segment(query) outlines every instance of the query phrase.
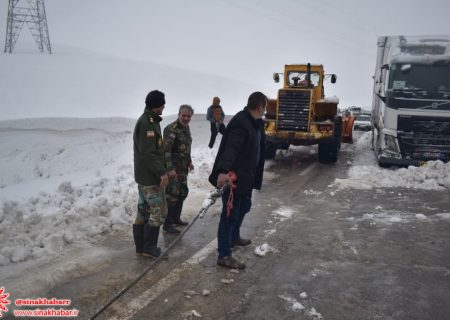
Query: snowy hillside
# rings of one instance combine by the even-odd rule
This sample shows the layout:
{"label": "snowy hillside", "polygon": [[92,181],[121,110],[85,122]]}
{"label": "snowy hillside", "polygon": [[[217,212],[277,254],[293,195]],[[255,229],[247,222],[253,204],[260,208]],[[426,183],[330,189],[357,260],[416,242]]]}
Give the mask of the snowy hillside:
{"label": "snowy hillside", "polygon": [[256,89],[247,84],[215,75],[202,73],[180,68],[169,67],[152,63],[122,59],[82,49],[54,44],[54,51],[52,55],[35,53],[34,44],[30,44],[29,53],[25,49],[14,54],[2,54],[0,61],[0,120],[23,118],[46,117],[125,117],[136,118],[142,110],[146,94],[153,89],[158,89],[166,93],[166,114],[176,114],[180,105],[187,103],[192,105],[197,112],[204,112],[211,103],[213,96],[220,96],[225,112],[232,107],[239,110],[246,102],[248,95]]}

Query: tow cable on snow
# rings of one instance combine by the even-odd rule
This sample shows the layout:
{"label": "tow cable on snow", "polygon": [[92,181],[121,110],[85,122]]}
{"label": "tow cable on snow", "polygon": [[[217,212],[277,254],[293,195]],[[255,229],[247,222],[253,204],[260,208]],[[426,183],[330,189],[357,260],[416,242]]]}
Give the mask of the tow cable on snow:
{"label": "tow cable on snow", "polygon": [[191,227],[195,223],[198,218],[203,218],[206,213],[211,206],[216,202],[217,198],[221,197],[226,187],[221,188],[223,189],[215,189],[209,193],[207,197],[203,200],[202,206],[198,213],[176,238],[162,251],[160,256],[153,260],[149,266],[134,280],[130,284],[124,288],[114,296],[93,315],[90,319],[95,319],[101,314],[111,305],[119,298],[124,294],[140,280],[159,262],[162,258],[167,257],[167,253],[178,241]]}

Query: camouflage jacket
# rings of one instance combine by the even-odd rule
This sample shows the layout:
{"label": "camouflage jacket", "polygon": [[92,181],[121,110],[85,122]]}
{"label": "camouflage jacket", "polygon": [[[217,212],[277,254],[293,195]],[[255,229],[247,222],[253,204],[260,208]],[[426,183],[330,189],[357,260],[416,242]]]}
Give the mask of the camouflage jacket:
{"label": "camouflage jacket", "polygon": [[145,109],[144,112],[137,121],[135,128],[133,137],[134,143],[134,173],[136,182],[145,186],[155,185],[159,185],[161,180],[161,176],[166,173],[163,142],[160,125],[161,117],[151,110]]}
{"label": "camouflage jacket", "polygon": [[192,161],[191,158],[191,148],[192,140],[189,126],[185,127],[177,120],[166,126],[164,130],[164,144],[166,167],[168,171],[174,169],[178,174],[187,175],[189,170],[188,168]]}

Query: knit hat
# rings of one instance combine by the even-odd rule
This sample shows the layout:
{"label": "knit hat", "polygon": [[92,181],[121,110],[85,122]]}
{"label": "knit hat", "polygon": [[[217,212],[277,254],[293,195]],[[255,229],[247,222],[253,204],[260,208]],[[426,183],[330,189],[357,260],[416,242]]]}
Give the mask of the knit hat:
{"label": "knit hat", "polygon": [[157,90],[156,90],[149,92],[145,100],[146,108],[150,109],[162,107],[164,104],[165,106],[165,98],[164,93],[161,92]]}

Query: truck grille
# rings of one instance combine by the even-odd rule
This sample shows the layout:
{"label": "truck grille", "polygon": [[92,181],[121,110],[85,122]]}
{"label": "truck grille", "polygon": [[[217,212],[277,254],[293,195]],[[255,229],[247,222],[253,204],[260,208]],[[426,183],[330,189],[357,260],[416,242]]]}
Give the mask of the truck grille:
{"label": "truck grille", "polygon": [[306,132],[309,131],[309,110],[311,91],[309,90],[295,90],[295,91],[279,90],[279,97],[278,111],[277,124],[277,130],[300,131]]}
{"label": "truck grille", "polygon": [[401,151],[403,156],[406,158],[421,160],[435,160],[450,161],[450,118],[408,116],[400,115],[398,118],[398,137]]}

